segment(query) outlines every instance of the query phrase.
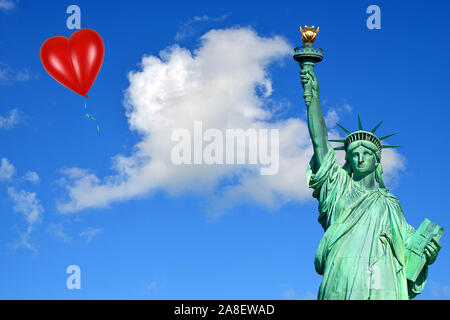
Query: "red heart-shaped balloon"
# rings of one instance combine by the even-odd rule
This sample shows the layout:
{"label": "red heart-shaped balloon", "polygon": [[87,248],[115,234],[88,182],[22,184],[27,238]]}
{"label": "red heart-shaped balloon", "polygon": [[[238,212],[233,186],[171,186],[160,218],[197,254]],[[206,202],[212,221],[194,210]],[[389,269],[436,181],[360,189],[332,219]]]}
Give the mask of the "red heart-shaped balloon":
{"label": "red heart-shaped balloon", "polygon": [[104,56],[104,46],[103,41],[99,34],[91,29],[82,29],[77,31],[68,39],[62,36],[53,37],[45,41],[42,46],[40,52],[41,62],[48,73],[56,80],[66,87],[83,96],[86,96],[97,76],[102,64]]}

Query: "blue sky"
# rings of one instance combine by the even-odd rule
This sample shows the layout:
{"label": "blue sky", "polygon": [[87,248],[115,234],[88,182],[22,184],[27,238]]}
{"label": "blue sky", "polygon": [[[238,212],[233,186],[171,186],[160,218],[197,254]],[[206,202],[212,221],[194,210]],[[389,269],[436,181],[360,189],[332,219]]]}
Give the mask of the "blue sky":
{"label": "blue sky", "polygon": [[[448,156],[449,76],[448,3],[441,1],[339,1],[248,1],[113,2],[101,1],[0,1],[0,266],[0,299],[306,299],[315,297],[321,278],[314,270],[314,254],[323,232],[317,221],[317,203],[305,186],[304,171],[310,146],[304,125],[306,118],[298,67],[291,57],[293,48],[301,44],[298,25],[321,26],[316,45],[324,49],[324,60],[314,68],[319,79],[322,104],[332,134],[341,134],[333,124],[335,119],[348,129],[357,130],[357,113],[369,130],[384,119],[378,134],[400,133],[386,141],[403,147],[385,155],[386,186],[400,199],[407,221],[416,228],[425,217],[446,228],[450,223],[447,210],[449,167],[446,163]],[[280,174],[262,178],[251,167],[161,166],[172,143],[164,121],[169,120],[179,126],[193,119],[202,120],[210,127],[262,123],[265,127],[280,128]],[[81,27],[97,30],[105,44],[105,62],[89,93],[88,111],[100,121],[101,136],[97,136],[95,123],[84,116],[83,98],[62,86],[47,74],[40,62],[39,48],[46,39],[59,34],[68,37],[74,32],[66,28],[66,7],[76,3],[81,9]],[[450,299],[448,237],[445,232],[441,240],[442,248],[436,263],[431,266],[426,289],[417,299]],[[81,267],[81,290],[66,289],[66,267],[75,264]],[[381,8],[381,30],[368,30],[366,8],[373,3]],[[258,115],[242,116],[242,111],[267,112],[261,121]],[[151,109],[159,104],[167,110]]]}

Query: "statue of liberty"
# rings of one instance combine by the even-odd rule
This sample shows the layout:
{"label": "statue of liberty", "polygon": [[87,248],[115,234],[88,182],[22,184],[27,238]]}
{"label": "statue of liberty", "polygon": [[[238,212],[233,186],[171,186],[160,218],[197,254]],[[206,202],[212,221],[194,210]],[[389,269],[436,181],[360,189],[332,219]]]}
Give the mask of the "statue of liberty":
{"label": "statue of liberty", "polygon": [[438,240],[443,229],[426,219],[417,231],[407,223],[399,200],[386,189],[382,176],[383,172],[381,162],[382,149],[395,146],[382,145],[381,141],[391,136],[376,137],[375,133],[381,123],[370,131],[364,130],[358,115],[359,130],[353,133],[339,125],[347,135],[346,139],[332,141],[345,144],[334,149],[345,151],[345,164],[342,168],[336,161],[335,151],[329,143],[327,130],[320,105],[318,80],[313,70],[314,64],[322,60],[322,50],[311,46],[318,31],[311,27],[306,27],[302,32],[303,47],[297,48],[294,57],[299,63],[301,68],[301,82],[304,89],[304,97],[307,108],[308,125],[314,153],[307,171],[307,182],[309,187],[313,189],[313,197],[318,199],[319,221],[325,232],[317,250],[315,258],[315,270],[323,277],[318,294],[318,299],[410,299],[421,293],[425,286],[429,267],[435,260],[441,246]]}

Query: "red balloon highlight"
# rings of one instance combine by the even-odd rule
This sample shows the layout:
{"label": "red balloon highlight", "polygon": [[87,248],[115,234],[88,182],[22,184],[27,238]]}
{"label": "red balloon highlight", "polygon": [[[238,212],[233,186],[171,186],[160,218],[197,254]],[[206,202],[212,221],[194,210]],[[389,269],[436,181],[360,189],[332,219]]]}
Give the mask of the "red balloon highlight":
{"label": "red balloon highlight", "polygon": [[104,46],[103,41],[99,34],[91,29],[81,29],[72,34],[70,38],[59,36],[53,37],[45,41],[42,46],[40,52],[41,61],[46,71],[57,81],[71,90],[87,98],[87,94],[96,78],[102,65],[104,57]]}

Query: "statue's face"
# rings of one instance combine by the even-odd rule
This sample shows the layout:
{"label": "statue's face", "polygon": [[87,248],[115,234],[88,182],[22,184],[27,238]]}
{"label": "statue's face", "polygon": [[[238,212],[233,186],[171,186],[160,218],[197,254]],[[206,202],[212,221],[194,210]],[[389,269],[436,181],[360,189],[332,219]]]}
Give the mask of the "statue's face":
{"label": "statue's face", "polygon": [[369,149],[362,145],[354,148],[351,154],[350,160],[352,167],[354,173],[366,174],[375,171],[377,162],[375,154]]}

